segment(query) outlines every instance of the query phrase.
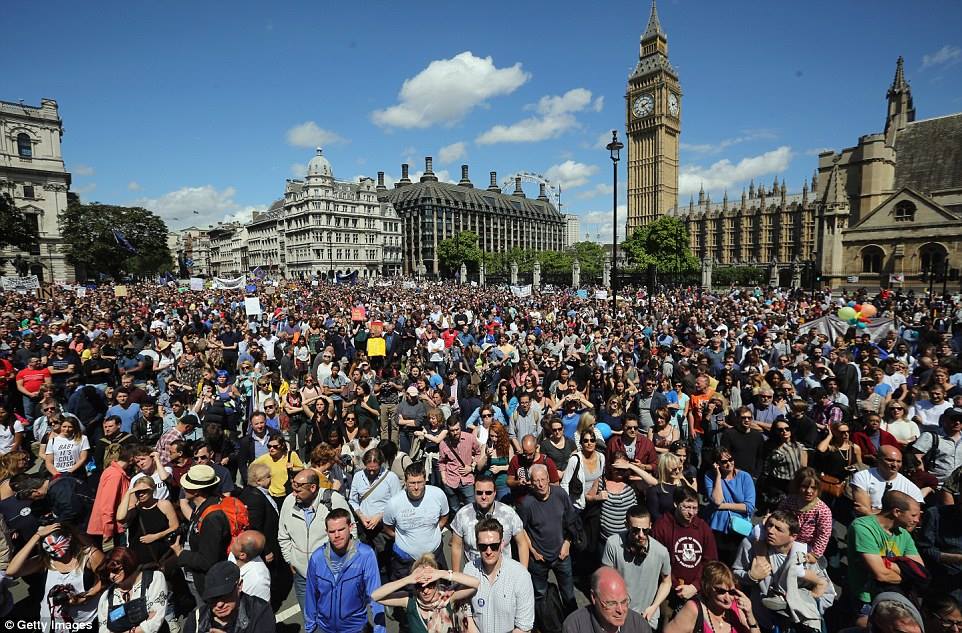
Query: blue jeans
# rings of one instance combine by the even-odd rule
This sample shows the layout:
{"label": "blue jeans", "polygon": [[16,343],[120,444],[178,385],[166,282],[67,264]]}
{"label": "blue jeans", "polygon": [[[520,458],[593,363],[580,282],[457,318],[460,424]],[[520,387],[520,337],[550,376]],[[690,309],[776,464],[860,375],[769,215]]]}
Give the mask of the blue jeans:
{"label": "blue jeans", "polygon": [[535,604],[543,601],[547,592],[549,569],[554,571],[562,601],[565,607],[565,616],[573,612],[577,607],[574,591],[571,557],[570,556],[563,560],[557,559],[550,562],[546,561],[542,562],[537,560],[532,556],[529,560],[528,570],[531,576],[534,592]]}
{"label": "blue jeans", "polygon": [[449,487],[446,483],[443,487],[448,500],[451,515],[457,514],[458,510],[474,501],[474,485],[470,484],[455,488]]}
{"label": "blue jeans", "polygon": [[302,613],[305,613],[306,577],[300,575],[299,573],[295,572],[294,575],[294,586],[296,597]]}
{"label": "blue jeans", "polygon": [[32,422],[36,417],[35,413],[38,406],[39,406],[39,402],[35,402],[30,396],[22,395],[23,401],[24,417]]}

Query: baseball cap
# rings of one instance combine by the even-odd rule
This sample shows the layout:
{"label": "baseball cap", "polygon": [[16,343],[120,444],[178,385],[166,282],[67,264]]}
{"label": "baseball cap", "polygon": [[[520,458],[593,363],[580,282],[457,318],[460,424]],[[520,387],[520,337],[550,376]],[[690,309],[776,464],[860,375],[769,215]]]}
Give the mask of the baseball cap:
{"label": "baseball cap", "polygon": [[406,393],[410,396],[417,396],[419,393],[418,388],[412,385],[407,388]]}
{"label": "baseball cap", "polygon": [[236,564],[226,560],[215,563],[208,571],[205,577],[205,586],[202,598],[209,603],[211,603],[218,598],[232,593],[236,587],[240,579],[240,571]]}

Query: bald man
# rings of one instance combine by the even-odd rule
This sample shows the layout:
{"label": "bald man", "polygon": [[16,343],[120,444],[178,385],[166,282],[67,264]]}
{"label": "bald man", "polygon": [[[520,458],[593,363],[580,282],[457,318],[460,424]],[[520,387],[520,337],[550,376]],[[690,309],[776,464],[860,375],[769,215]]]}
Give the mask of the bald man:
{"label": "bald man", "polygon": [[553,484],[560,483],[560,478],[557,467],[552,459],[538,451],[537,437],[529,434],[523,438],[521,443],[522,451],[511,458],[507,474],[507,483],[511,491],[513,500],[516,505],[532,491],[533,487],[530,472],[532,466],[540,463],[548,469],[549,482]]}
{"label": "bald man", "polygon": [[240,568],[240,576],[243,583],[241,592],[263,599],[270,604],[271,598],[271,575],[261,556],[265,546],[266,540],[263,534],[255,530],[249,530],[240,533],[231,544],[229,558]]}
{"label": "bald man", "polygon": [[567,617],[563,624],[562,633],[580,633],[584,631],[602,631],[606,633],[651,633],[652,629],[646,620],[638,613],[631,610],[629,594],[623,577],[614,568],[603,566],[595,571],[591,578],[591,605],[580,608]]}
{"label": "bald man", "polygon": [[857,472],[851,478],[851,484],[854,494],[854,511],[857,516],[878,515],[882,506],[882,498],[885,493],[892,490],[904,493],[919,503],[923,503],[923,495],[919,488],[911,481],[899,472],[902,465],[902,454],[898,448],[886,445],[879,448],[877,466]]}

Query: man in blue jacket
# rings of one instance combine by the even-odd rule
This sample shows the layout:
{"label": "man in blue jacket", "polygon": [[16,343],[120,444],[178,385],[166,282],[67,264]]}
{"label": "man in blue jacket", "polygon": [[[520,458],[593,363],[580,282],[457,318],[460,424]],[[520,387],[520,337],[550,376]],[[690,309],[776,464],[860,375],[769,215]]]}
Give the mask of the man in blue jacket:
{"label": "man in blue jacket", "polygon": [[372,548],[352,538],[352,520],[350,512],[342,508],[335,508],[328,513],[325,521],[329,542],[312,553],[307,571],[304,621],[305,633],[361,633],[368,624],[368,604],[373,617],[374,633],[385,633],[385,616],[383,607],[370,599],[370,595],[381,586],[377,556]]}

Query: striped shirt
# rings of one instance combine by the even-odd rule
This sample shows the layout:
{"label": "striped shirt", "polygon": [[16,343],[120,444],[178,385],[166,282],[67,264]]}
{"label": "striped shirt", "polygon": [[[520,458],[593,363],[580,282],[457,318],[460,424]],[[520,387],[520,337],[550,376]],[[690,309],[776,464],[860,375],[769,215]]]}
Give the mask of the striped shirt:
{"label": "striped shirt", "polygon": [[622,491],[617,493],[608,492],[608,497],[602,503],[601,514],[600,518],[602,541],[614,534],[623,534],[626,530],[626,516],[629,509],[637,504],[637,498],[634,490],[630,485],[626,485]]}
{"label": "striped shirt", "polygon": [[482,568],[480,562],[473,562],[465,566],[464,574],[480,579],[480,585],[472,600],[473,617],[479,633],[510,633],[515,629],[526,631],[532,630],[534,623],[534,593],[530,574],[520,563],[508,558],[502,558],[501,566],[493,583],[489,581]]}

